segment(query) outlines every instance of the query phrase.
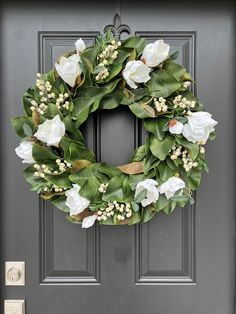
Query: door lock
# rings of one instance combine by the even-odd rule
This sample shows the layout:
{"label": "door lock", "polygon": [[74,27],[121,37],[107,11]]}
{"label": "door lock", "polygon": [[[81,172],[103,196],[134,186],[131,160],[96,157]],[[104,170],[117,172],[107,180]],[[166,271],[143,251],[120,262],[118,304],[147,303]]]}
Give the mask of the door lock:
{"label": "door lock", "polygon": [[5,284],[8,285],[16,286],[21,285],[25,285],[25,262],[6,262],[5,265]]}

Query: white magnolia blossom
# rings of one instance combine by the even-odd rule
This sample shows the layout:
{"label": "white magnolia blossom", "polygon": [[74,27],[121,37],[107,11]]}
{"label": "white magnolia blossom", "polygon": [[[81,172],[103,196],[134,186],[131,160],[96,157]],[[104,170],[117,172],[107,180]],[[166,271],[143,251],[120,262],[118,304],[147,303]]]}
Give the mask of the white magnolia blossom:
{"label": "white magnolia blossom", "polygon": [[149,74],[151,70],[148,66],[145,65],[142,61],[138,60],[139,61],[131,61],[127,62],[127,63],[124,70],[123,70],[122,74],[127,83],[131,88],[136,89],[138,86],[134,83],[143,83],[147,82],[150,78]]}
{"label": "white magnolia blossom", "polygon": [[146,196],[141,202],[142,206],[144,206],[144,207],[152,203],[157,201],[159,197],[159,192],[157,187],[156,186],[158,185],[157,181],[156,181],[152,179],[145,179],[147,180],[140,181],[137,185],[135,191],[135,196],[137,196],[141,191],[145,190],[147,191],[147,195]]}
{"label": "white magnolia blossom", "polygon": [[194,143],[198,141],[207,141],[208,137],[209,137],[210,133],[214,131],[214,127],[217,123],[218,122],[211,118],[212,116],[210,113],[206,112],[195,112],[193,113],[187,117],[188,121],[188,122],[184,124],[183,132],[182,133],[185,138],[189,141]]}
{"label": "white magnolia blossom", "polygon": [[169,132],[173,134],[181,134],[183,130],[184,125],[180,122],[175,119],[171,119],[173,120],[170,120],[169,127]]}
{"label": "white magnolia blossom", "polygon": [[58,146],[61,139],[64,136],[65,132],[65,126],[58,115],[53,118],[54,119],[49,119],[44,122],[45,123],[40,124],[37,131],[34,135],[37,138],[41,141],[47,144],[47,146]]}
{"label": "white magnolia blossom", "polygon": [[153,43],[147,44],[144,49],[141,58],[148,67],[155,67],[165,60],[168,56],[169,52],[169,45],[167,44],[162,40],[158,40]]}
{"label": "white magnolia blossom", "polygon": [[70,215],[76,215],[82,212],[89,206],[90,202],[88,199],[79,195],[79,192],[81,188],[79,185],[75,184],[73,184],[73,188],[67,190],[65,194],[67,198],[65,204],[65,205],[69,207],[70,211]]}
{"label": "white magnolia blossom", "polygon": [[164,193],[167,198],[168,199],[169,199],[174,196],[175,192],[176,192],[181,189],[180,194],[182,193],[182,190],[185,186],[185,182],[181,179],[178,177],[172,176],[174,177],[171,177],[164,183],[160,185],[159,190],[160,194],[162,194]]}
{"label": "white magnolia blossom", "polygon": [[75,42],[75,44],[76,50],[78,54],[84,50],[86,49],[86,45],[82,38],[81,38],[79,39]]}
{"label": "white magnolia blossom", "polygon": [[83,219],[82,226],[82,228],[88,228],[94,225],[95,222],[97,218],[97,215],[91,215]]}
{"label": "white magnolia blossom", "polygon": [[33,142],[27,141],[22,141],[19,146],[15,148],[15,151],[18,156],[19,157],[23,159],[22,163],[25,163],[30,164],[35,163],[35,159],[34,161],[32,154]]}
{"label": "white magnolia blossom", "polygon": [[79,54],[75,54],[67,58],[63,56],[60,60],[59,63],[55,63],[55,68],[60,77],[69,85],[72,87],[74,87],[76,82],[77,77],[81,75],[82,71],[82,70],[79,63],[81,60]]}

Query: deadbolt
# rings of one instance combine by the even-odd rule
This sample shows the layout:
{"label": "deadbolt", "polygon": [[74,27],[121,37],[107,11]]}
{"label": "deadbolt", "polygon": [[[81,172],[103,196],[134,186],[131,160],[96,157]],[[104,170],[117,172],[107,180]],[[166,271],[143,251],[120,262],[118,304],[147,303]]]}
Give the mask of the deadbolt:
{"label": "deadbolt", "polygon": [[6,262],[5,265],[5,284],[14,286],[25,285],[25,262]]}
{"label": "deadbolt", "polygon": [[20,280],[22,276],[22,273],[19,268],[15,267],[11,267],[8,271],[7,273],[7,277],[10,282],[16,282]]}

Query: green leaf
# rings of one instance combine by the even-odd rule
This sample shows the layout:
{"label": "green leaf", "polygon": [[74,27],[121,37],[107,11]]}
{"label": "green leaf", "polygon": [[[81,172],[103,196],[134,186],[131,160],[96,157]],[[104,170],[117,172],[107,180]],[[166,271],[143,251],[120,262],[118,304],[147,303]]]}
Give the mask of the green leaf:
{"label": "green leaf", "polygon": [[145,119],[144,122],[144,126],[147,131],[152,133],[158,140],[162,140],[164,138],[165,134],[164,130],[163,132],[163,126],[170,120],[167,118],[157,118],[155,119]]}
{"label": "green leaf", "polygon": [[135,149],[131,158],[131,162],[140,161],[144,159],[142,158],[144,158],[146,154],[146,150],[145,145],[142,145]]}
{"label": "green leaf", "polygon": [[22,138],[29,136],[25,134],[25,130],[27,134],[28,129],[24,129],[24,126],[27,125],[29,126],[33,134],[34,133],[35,133],[37,129],[36,125],[33,122],[31,117],[18,116],[11,119],[11,122],[14,129],[17,134]]}
{"label": "green leaf", "polygon": [[84,142],[83,136],[79,129],[77,128],[72,120],[71,116],[68,114],[64,119],[63,121],[65,125],[65,127],[67,131],[68,136],[82,143]]}
{"label": "green leaf", "polygon": [[106,95],[101,99],[99,107],[101,108],[99,109],[113,109],[119,106],[122,98],[123,96],[123,90],[119,87],[117,87],[113,92]]}
{"label": "green leaf", "polygon": [[143,201],[147,195],[147,190],[145,189],[141,191],[135,196],[134,201],[134,202],[139,203],[141,203],[142,199]]}
{"label": "green leaf", "polygon": [[130,53],[130,52],[118,49],[118,56],[115,60],[115,62],[110,65],[109,68],[109,74],[107,78],[103,80],[103,83],[110,82],[112,78],[113,78],[118,74],[120,73],[123,67],[123,64],[125,60],[129,57]]}
{"label": "green leaf", "polygon": [[32,110],[29,108],[32,106],[31,101],[32,101],[34,97],[34,93],[32,89],[28,89],[26,93],[22,96],[22,101],[24,109],[25,112],[27,116],[31,117],[32,115]]}
{"label": "green leaf", "polygon": [[101,182],[95,177],[89,177],[85,182],[81,188],[79,192],[80,195],[87,198],[88,199],[92,202],[94,202],[99,199],[100,195],[101,195],[98,190],[100,186]]}
{"label": "green leaf", "polygon": [[26,168],[23,172],[25,178],[27,182],[34,186],[37,185],[41,184],[45,184],[47,182],[44,179],[36,177],[35,175],[34,177],[35,169],[33,165],[30,165],[30,166]]}
{"label": "green leaf", "polygon": [[102,199],[105,201],[113,201],[111,200],[123,201],[124,198],[123,183],[125,176],[120,175],[120,176],[113,177],[110,181],[106,192],[103,196]]}
{"label": "green leaf", "polygon": [[135,48],[138,56],[143,52],[143,50],[147,43],[145,39],[143,37],[133,36],[131,37],[130,37],[124,41],[122,43],[121,47],[131,48]]}
{"label": "green leaf", "polygon": [[196,169],[192,169],[189,176],[188,177],[188,181],[190,189],[195,190],[199,187],[201,180],[201,170]]}
{"label": "green leaf", "polygon": [[192,160],[194,160],[198,157],[199,153],[199,144],[197,143],[192,143],[187,140],[184,138],[176,137],[176,141],[181,145],[185,147],[188,151]]}
{"label": "green leaf", "polygon": [[33,133],[31,128],[28,124],[24,123],[23,126],[23,130],[25,135],[29,137],[32,136],[32,132]]}
{"label": "green leaf", "polygon": [[63,174],[55,175],[46,175],[46,177],[47,181],[59,187],[65,188],[69,188],[71,187],[71,183],[68,177],[68,174],[64,173]]}
{"label": "green leaf", "polygon": [[174,60],[178,58],[179,52],[180,51],[176,51],[169,56],[170,60]]}
{"label": "green leaf", "polygon": [[62,211],[67,212],[71,211],[70,210],[65,204],[66,200],[66,196],[64,195],[59,195],[61,196],[54,197],[51,199],[50,200],[54,206],[55,206]]}
{"label": "green leaf", "polygon": [[68,160],[71,162],[73,162],[79,159],[83,159],[91,161],[92,163],[95,162],[95,156],[93,151],[89,149],[79,145],[72,143],[69,147],[69,155]]}
{"label": "green leaf", "polygon": [[153,155],[159,158],[159,159],[163,161],[169,153],[171,149],[175,142],[175,138],[171,136],[167,135],[162,141],[157,140],[159,139],[153,138],[151,140],[150,145],[150,149]]}
{"label": "green leaf", "polygon": [[162,194],[163,195],[159,195],[159,197],[156,203],[152,205],[154,206],[156,211],[158,212],[162,210],[167,206],[170,201],[166,198],[166,196]]}
{"label": "green leaf", "polygon": [[138,212],[139,210],[139,206],[136,202],[132,201],[131,203],[132,209],[133,207],[134,212]]}
{"label": "green leaf", "polygon": [[61,113],[59,111],[55,104],[51,103],[50,102],[47,106],[47,108],[45,114],[46,116],[50,118],[54,118],[57,115]]}
{"label": "green leaf", "polygon": [[130,105],[129,106],[130,109],[137,117],[142,119],[147,118],[154,117],[156,116],[154,108],[149,105],[146,104],[141,101],[140,102],[134,103]]}
{"label": "green leaf", "polygon": [[128,224],[131,225],[139,223],[141,220],[141,216],[139,210],[138,212],[134,212],[133,211],[132,216]]}
{"label": "green leaf", "polygon": [[147,82],[147,86],[152,96],[159,98],[159,97],[163,97],[165,98],[169,96],[180,88],[181,88],[181,85],[179,81],[171,74],[168,71],[164,70],[156,70],[158,71],[150,73],[151,79]]}
{"label": "green leaf", "polygon": [[167,163],[165,162],[161,162],[158,167],[159,177],[159,178],[162,182],[166,182],[170,177],[174,175],[176,171],[175,171],[169,167]]}
{"label": "green leaf", "polygon": [[49,149],[44,146],[39,145],[37,144],[33,144],[32,153],[34,160],[38,163],[46,163],[52,161],[54,161],[59,158],[57,155],[56,155]]}
{"label": "green leaf", "polygon": [[170,73],[178,80],[183,76],[186,71],[186,69],[179,64],[175,63],[171,61],[166,61],[165,63],[164,61],[163,69],[164,69]]}
{"label": "green leaf", "polygon": [[142,214],[142,218],[141,222],[143,223],[147,222],[153,218],[156,213],[155,208],[152,204],[150,205],[149,205],[144,208],[143,207]]}

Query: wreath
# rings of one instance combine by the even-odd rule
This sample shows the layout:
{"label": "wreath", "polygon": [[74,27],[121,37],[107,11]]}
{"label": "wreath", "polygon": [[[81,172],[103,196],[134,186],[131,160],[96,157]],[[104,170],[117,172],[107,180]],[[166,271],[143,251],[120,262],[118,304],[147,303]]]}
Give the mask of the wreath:
{"label": "wreath", "polygon": [[[162,39],[148,44],[144,38],[133,36],[121,42],[109,31],[102,35],[98,35],[95,46],[87,47],[82,39],[78,39],[75,43],[76,50],[60,57],[54,69],[44,74],[38,73],[35,85],[24,93],[23,100],[24,116],[13,117],[12,126],[21,139],[20,145],[15,149],[16,153],[28,166],[24,171],[25,178],[32,186],[32,190],[61,210],[65,212],[68,220],[74,223],[82,223],[82,228],[88,228],[97,221],[101,224],[111,224],[115,225],[126,224],[130,225],[148,221],[158,212],[172,213],[177,204],[183,208],[188,202],[193,203],[192,193],[200,184],[202,170],[208,170],[205,158],[205,148],[206,140],[215,138],[214,127],[217,123],[208,112],[204,111],[203,106],[188,88],[193,80],[184,67],[174,62],[178,53],[169,54],[169,46]],[[128,165],[114,166],[101,162],[96,162],[96,157],[93,151],[86,147],[80,127],[95,110],[110,110],[120,106],[128,106],[132,113],[142,121],[147,133],[145,143],[135,150]]]}

